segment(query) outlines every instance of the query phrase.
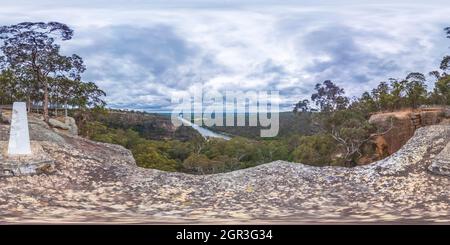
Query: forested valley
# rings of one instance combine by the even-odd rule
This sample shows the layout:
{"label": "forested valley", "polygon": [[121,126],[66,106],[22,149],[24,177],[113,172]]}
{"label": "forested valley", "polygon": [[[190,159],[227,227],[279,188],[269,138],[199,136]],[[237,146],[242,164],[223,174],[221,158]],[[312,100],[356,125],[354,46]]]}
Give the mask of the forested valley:
{"label": "forested valley", "polygon": [[[15,101],[26,101],[29,112],[42,114],[43,120],[48,122],[50,117],[71,116],[75,118],[82,136],[97,141],[122,145],[131,150],[139,166],[169,171],[178,171],[197,174],[207,174],[225,172],[249,167],[277,160],[284,160],[319,166],[342,166],[351,167],[363,164],[360,160],[366,156],[372,156],[374,149],[370,140],[371,135],[382,132],[367,121],[373,113],[408,109],[413,110],[425,105],[450,105],[450,56],[444,57],[438,70],[425,74],[417,72],[409,73],[405,78],[389,78],[370,91],[364,93],[359,97],[348,97],[339,83],[329,80],[317,84],[309,98],[302,98],[290,112],[282,112],[280,118],[280,134],[274,138],[259,138],[259,127],[211,127],[211,129],[229,134],[232,140],[205,139],[191,128],[182,126],[176,129],[172,126],[168,115],[125,110],[110,109],[105,102],[105,93],[92,81],[83,81],[82,75],[86,68],[81,57],[75,54],[67,56],[60,53],[60,44],[72,38],[74,31],[64,24],[55,22],[45,23],[36,23],[26,22],[15,25],[0,27],[0,40],[4,42],[0,48],[0,96],[2,105],[10,104]],[[427,87],[431,79],[434,84],[431,88]],[[450,27],[445,30],[450,39]],[[374,160],[378,160],[386,156],[377,156]]]}

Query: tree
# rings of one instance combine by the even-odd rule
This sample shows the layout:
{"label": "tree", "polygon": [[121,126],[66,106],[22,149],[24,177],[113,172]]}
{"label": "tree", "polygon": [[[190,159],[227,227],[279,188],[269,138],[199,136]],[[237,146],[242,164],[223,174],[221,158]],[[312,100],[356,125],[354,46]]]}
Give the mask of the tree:
{"label": "tree", "polygon": [[[448,55],[444,57],[441,63],[440,68],[441,70],[445,71],[449,69],[450,67],[450,56]],[[450,27],[448,27],[443,30],[446,32],[447,36],[447,38],[450,38]],[[444,76],[448,74],[443,74]]]}
{"label": "tree", "polygon": [[392,106],[392,110],[399,109],[406,105],[405,104],[404,100],[406,85],[404,80],[400,81],[398,79],[390,78],[391,94]]}
{"label": "tree", "polygon": [[449,69],[450,67],[450,56],[445,56],[441,62],[440,69],[445,71]]}
{"label": "tree", "polygon": [[317,134],[310,136],[302,136],[299,140],[299,145],[292,153],[294,161],[317,166],[327,166],[332,164],[333,160],[332,156],[336,149],[336,144],[333,138],[328,134]]}
{"label": "tree", "polygon": [[350,110],[341,110],[331,114],[331,116],[325,118],[324,126],[326,130],[342,149],[343,154],[342,158],[346,166],[354,166],[358,158],[362,156],[361,149],[366,142],[370,140],[370,136],[376,129],[368,121],[360,111]]}
{"label": "tree", "polygon": [[3,70],[0,74],[0,94],[1,104],[4,104],[12,102],[17,96],[16,91],[17,83],[11,70]]}
{"label": "tree", "polygon": [[192,153],[188,158],[184,160],[182,166],[187,170],[191,172],[196,173],[205,174],[214,173],[214,165],[219,163],[215,161],[210,159],[206,156],[204,154]]}
{"label": "tree", "polygon": [[377,111],[378,110],[377,105],[375,101],[369,92],[365,92],[360,96],[362,97],[358,98],[352,102],[352,103],[349,107],[349,109],[356,110],[358,110],[364,113],[367,117],[372,113]]}
{"label": "tree", "polygon": [[102,107],[106,105],[106,102],[101,98],[106,95],[105,92],[98,88],[98,87],[95,83],[91,82],[86,82],[88,83],[77,83],[77,85],[74,90],[73,95],[74,93],[73,98],[71,104],[80,108],[97,107]]}
{"label": "tree", "polygon": [[[344,161],[347,166],[353,166],[357,157],[361,157],[361,147],[369,140],[370,132],[372,129],[365,116],[365,114],[358,110],[348,108],[349,99],[345,95],[344,90],[328,80],[321,84],[317,84],[315,88],[317,92],[312,95],[312,100],[321,108],[321,112],[314,116],[314,120],[321,130],[322,134],[326,134],[330,136],[334,139],[334,143],[342,148]],[[373,93],[375,99],[384,103],[389,104],[382,99],[389,94],[389,85],[386,83],[381,83]],[[367,93],[365,99],[369,100],[373,100]],[[379,106],[384,108],[384,105]]]}
{"label": "tree", "polygon": [[[56,98],[55,99],[57,103],[61,102],[64,106],[64,113],[67,118],[67,112],[69,100],[75,96],[78,89],[78,86],[80,86],[80,81],[75,80],[66,78],[67,77],[61,77],[57,79],[57,86],[55,89]],[[57,110],[57,107],[54,109]]]}
{"label": "tree", "polygon": [[158,169],[166,171],[177,171],[179,166],[175,160],[170,159],[155,148],[152,144],[148,143],[144,143],[136,146],[132,149],[133,155],[136,160],[138,166],[146,168],[151,168]]}
{"label": "tree", "polygon": [[43,99],[44,119],[48,122],[49,116],[48,112],[49,100],[49,83],[52,78],[63,77],[68,77],[74,79],[79,79],[81,74],[85,69],[82,59],[78,55],[66,56],[60,54],[60,46],[54,42],[58,39],[62,41],[70,40],[73,35],[73,30],[66,25],[58,22],[25,22],[14,25],[0,27],[0,40],[3,40],[3,44],[0,48],[3,54],[3,65],[19,73],[26,71],[30,72],[34,81],[43,91]]}
{"label": "tree", "polygon": [[310,104],[309,100],[305,99],[298,102],[298,103],[294,105],[293,113],[294,111],[294,113],[301,112],[306,112],[310,110]]}
{"label": "tree", "polygon": [[337,110],[341,110],[346,108],[349,102],[348,98],[343,95],[345,94],[344,89],[339,87],[329,80],[325,80],[322,84],[318,83],[315,87],[316,93],[312,94],[311,99],[319,107],[322,112],[328,112]]}
{"label": "tree", "polygon": [[[433,103],[450,105],[450,76],[447,72],[450,68],[450,56],[446,55],[443,59],[441,63],[440,68],[443,72],[435,71],[430,72],[430,75],[436,78],[435,88],[431,94],[430,99]],[[450,26],[444,29],[447,35],[447,38],[450,38]]]}
{"label": "tree", "polygon": [[408,74],[405,80],[405,84],[406,98],[408,102],[408,105],[412,107],[412,108],[416,108],[423,103],[425,103],[427,98],[427,91],[425,83],[426,79],[424,75],[420,73],[415,72],[413,73]]}
{"label": "tree", "polygon": [[429,74],[433,76],[437,79],[436,80],[435,85],[433,91],[430,96],[430,102],[436,104],[446,105],[450,105],[450,75],[445,74],[445,71],[441,76],[441,73],[437,71],[434,71]]}
{"label": "tree", "polygon": [[373,89],[371,93],[375,103],[378,111],[389,110],[391,110],[393,106],[392,105],[392,98],[390,92],[390,88],[388,83],[383,81],[376,87],[378,88]]}

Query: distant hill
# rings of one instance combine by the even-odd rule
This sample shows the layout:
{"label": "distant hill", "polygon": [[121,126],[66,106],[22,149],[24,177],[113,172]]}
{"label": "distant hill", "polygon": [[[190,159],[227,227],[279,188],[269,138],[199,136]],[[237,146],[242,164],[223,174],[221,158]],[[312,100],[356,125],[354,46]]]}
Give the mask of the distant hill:
{"label": "distant hill", "polygon": [[153,140],[172,139],[176,139],[184,141],[191,139],[193,137],[198,137],[199,133],[190,127],[180,126],[182,127],[175,127],[171,121],[170,114],[149,113],[143,112],[109,110],[109,113],[105,115],[101,115],[97,116],[97,120],[111,128],[122,129],[132,129],[138,132],[144,138]]}
{"label": "distant hill", "polygon": [[[143,137],[147,139],[157,140],[166,139],[178,139],[184,141],[188,140],[199,135],[197,131],[189,127],[182,126],[177,128],[171,122],[170,113],[152,113],[128,111],[110,110],[107,115],[100,115],[97,119],[109,127],[120,129],[132,129],[138,132]],[[318,130],[311,124],[311,112],[304,113],[282,112],[279,115],[279,132],[277,138],[283,138],[294,134],[307,135],[314,134]],[[238,136],[255,139],[260,138],[260,133],[263,128],[258,123],[258,126],[215,126],[210,127],[202,126],[216,132],[220,132],[232,136]],[[249,116],[254,116],[257,114],[246,114],[247,125]],[[198,118],[193,120],[194,123],[198,123]],[[230,117],[230,114],[225,115]]]}
{"label": "distant hill", "polygon": [[[279,132],[277,138],[282,138],[287,137],[294,134],[309,135],[313,134],[317,131],[312,124],[311,119],[311,112],[302,113],[284,112],[279,113]],[[245,126],[218,126],[208,127],[209,129],[236,136],[240,136],[250,138],[259,138],[262,127],[258,124],[259,125],[255,127]],[[247,113],[246,118],[247,123],[249,115]]]}

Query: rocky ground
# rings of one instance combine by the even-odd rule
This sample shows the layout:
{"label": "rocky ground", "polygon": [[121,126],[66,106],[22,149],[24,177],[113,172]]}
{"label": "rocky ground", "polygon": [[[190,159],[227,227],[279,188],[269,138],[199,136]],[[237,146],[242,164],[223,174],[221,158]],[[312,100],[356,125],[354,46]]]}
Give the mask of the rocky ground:
{"label": "rocky ground", "polygon": [[[435,159],[449,159],[449,151],[441,151],[450,144],[450,126],[431,126],[418,129],[415,134],[402,149],[387,159],[369,165],[352,168],[327,167],[321,168],[295,163],[275,162],[248,169],[221,174],[202,176],[165,172],[137,167],[129,151],[119,146],[93,142],[74,136],[54,132],[44,124],[30,122],[32,140],[40,143],[44,151],[55,160],[55,172],[40,175],[0,178],[0,221],[4,223],[191,223],[351,223],[359,222],[430,223],[450,223],[450,177],[442,172],[436,174],[429,170]],[[9,125],[0,125],[0,140],[5,140]]]}

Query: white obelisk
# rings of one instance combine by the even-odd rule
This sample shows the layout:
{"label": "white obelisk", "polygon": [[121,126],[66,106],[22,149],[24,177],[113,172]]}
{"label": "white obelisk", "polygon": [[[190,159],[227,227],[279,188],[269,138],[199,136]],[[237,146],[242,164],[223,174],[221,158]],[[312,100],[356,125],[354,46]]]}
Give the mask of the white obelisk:
{"label": "white obelisk", "polygon": [[27,115],[26,106],[25,102],[14,102],[13,105],[11,124],[10,131],[10,135],[8,149],[8,155],[27,155],[32,153],[30,145],[28,122]]}

